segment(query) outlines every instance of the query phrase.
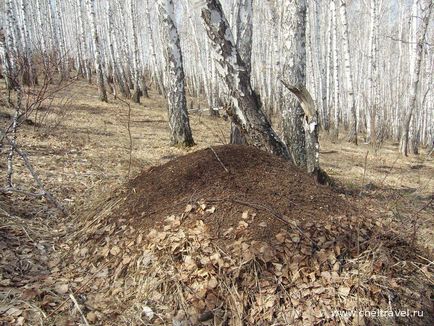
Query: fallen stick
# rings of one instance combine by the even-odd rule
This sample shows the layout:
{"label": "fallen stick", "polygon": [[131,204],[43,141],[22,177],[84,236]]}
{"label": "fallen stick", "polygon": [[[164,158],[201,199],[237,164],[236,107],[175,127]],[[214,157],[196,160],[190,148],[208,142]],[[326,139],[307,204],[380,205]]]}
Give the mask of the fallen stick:
{"label": "fallen stick", "polygon": [[38,175],[34,169],[27,156],[25,152],[21,151],[17,144],[12,141],[7,135],[5,138],[10,145],[13,146],[14,151],[23,159],[25,165],[29,171],[38,187],[39,187],[42,196],[43,196],[65,215],[67,215],[67,211],[64,206],[59,203],[50,192],[46,191],[44,186]]}
{"label": "fallen stick", "polygon": [[209,147],[214,154],[217,159],[223,168],[228,174],[229,172],[229,171],[225,166],[221,160],[218,156],[214,149],[210,146]]}
{"label": "fallen stick", "polygon": [[73,302],[75,306],[79,312],[86,326],[90,326],[80,307],[73,294],[71,293],[70,292],[69,296]]}

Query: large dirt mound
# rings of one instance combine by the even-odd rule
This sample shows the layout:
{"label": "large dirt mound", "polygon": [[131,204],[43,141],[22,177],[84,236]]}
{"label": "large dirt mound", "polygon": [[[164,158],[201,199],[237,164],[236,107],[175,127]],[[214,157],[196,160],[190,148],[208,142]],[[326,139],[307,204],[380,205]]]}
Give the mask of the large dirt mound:
{"label": "large dirt mound", "polygon": [[[147,227],[155,228],[167,215],[176,214],[188,204],[194,204],[200,201],[214,204],[218,207],[211,218],[205,218],[211,233],[218,238],[222,231],[238,224],[241,213],[249,208],[261,211],[252,231],[252,238],[259,240],[273,236],[290,221],[301,223],[311,222],[316,224],[328,221],[330,215],[352,215],[354,211],[347,202],[327,187],[317,185],[312,177],[282,159],[252,147],[232,145],[225,145],[196,152],[143,172],[122,189],[123,200],[116,208],[112,214],[115,219],[122,218],[128,219],[128,224],[145,229]],[[260,227],[260,223],[267,223],[268,227]],[[194,217],[187,222],[194,222]]]}
{"label": "large dirt mound", "polygon": [[[315,183],[313,178],[279,158],[250,147],[222,146],[193,153],[146,171],[78,218],[79,231],[72,236],[64,247],[69,253],[58,262],[57,274],[53,273],[52,280],[62,280],[56,287],[69,289],[82,307],[81,312],[70,315],[77,320],[85,316],[90,323],[100,324],[223,325],[319,325],[380,324],[385,325],[389,323],[422,325],[431,323],[429,278],[430,270],[421,268],[426,262],[426,255],[399,237],[388,225],[388,221],[371,214],[364,214],[342,195]],[[393,317],[380,319],[359,315],[354,311],[376,311],[424,310],[424,318]],[[47,314],[54,317],[69,306],[64,304]]]}

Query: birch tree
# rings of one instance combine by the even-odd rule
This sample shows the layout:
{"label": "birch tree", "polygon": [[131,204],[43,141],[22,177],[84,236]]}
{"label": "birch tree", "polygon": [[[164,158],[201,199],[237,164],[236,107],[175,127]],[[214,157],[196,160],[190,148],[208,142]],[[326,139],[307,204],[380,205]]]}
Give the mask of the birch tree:
{"label": "birch tree", "polygon": [[79,27],[80,31],[80,38],[82,49],[83,49],[82,54],[82,65],[84,66],[86,74],[86,77],[89,83],[90,85],[92,81],[92,75],[90,63],[88,57],[88,53],[87,40],[85,34],[85,29],[83,16],[82,9],[82,0],[77,0],[78,18]]}
{"label": "birch tree", "polygon": [[169,121],[169,125],[171,133],[171,141],[172,145],[188,147],[193,146],[194,144],[189,121],[185,91],[185,86],[183,64],[183,59],[178,32],[175,23],[175,17],[173,0],[159,0],[159,10],[160,18],[164,34],[164,39],[166,43],[166,47],[164,53],[169,77],[167,90],[167,94]]}
{"label": "birch tree", "polygon": [[333,84],[334,88],[333,92],[334,96],[333,103],[334,113],[334,117],[333,121],[334,123],[333,134],[333,138],[337,141],[339,135],[340,121],[340,111],[341,107],[340,98],[340,91],[339,68],[339,59],[337,41],[338,43],[337,35],[337,31],[338,27],[337,23],[336,6],[336,0],[330,0],[330,10],[332,26],[332,41],[333,63]]}
{"label": "birch tree", "polygon": [[[283,75],[290,85],[300,88],[306,88],[306,14],[306,0],[296,0],[284,3],[284,23],[281,28],[284,28],[284,45],[286,62]],[[297,166],[306,167],[307,163],[305,139],[305,130],[303,125],[304,113],[301,106],[295,97],[290,97],[286,102],[283,111],[284,138],[292,157],[293,161]]]}
{"label": "birch tree", "polygon": [[95,0],[87,0],[89,19],[91,24],[93,45],[94,49],[94,57],[97,81],[99,93],[99,99],[104,102],[108,102],[107,94],[104,82],[103,70],[102,65],[101,59],[99,35],[97,29],[96,17],[95,8]]}
{"label": "birch tree", "polygon": [[133,50],[133,77],[134,81],[133,83],[134,91],[132,96],[132,100],[136,103],[140,103],[140,97],[141,95],[139,83],[140,76],[139,67],[139,52],[137,34],[137,28],[135,19],[136,15],[135,4],[135,0],[130,0],[130,17],[132,28]]}
{"label": "birch tree", "polygon": [[346,80],[347,102],[347,108],[350,113],[350,125],[348,137],[348,141],[353,143],[357,145],[358,141],[357,136],[357,115],[355,103],[354,92],[353,78],[352,71],[351,56],[349,44],[349,38],[347,18],[346,0],[340,0],[340,16],[342,28],[342,44],[344,55],[345,72]]}
{"label": "birch tree", "polygon": [[[417,38],[413,54],[411,58],[413,64],[410,66],[413,68],[411,72],[412,77],[409,92],[409,106],[403,122],[403,131],[400,143],[400,152],[405,156],[407,156],[409,152],[414,154],[417,153],[417,146],[414,142],[410,142],[410,123],[414,117],[413,112],[414,112],[417,100],[418,90],[420,79],[421,64],[424,45],[428,26],[432,10],[433,4],[432,0],[414,0],[414,5],[418,5],[422,6],[422,21],[417,31],[416,36]],[[413,17],[413,19],[417,19],[417,17]]]}
{"label": "birch tree", "polygon": [[[242,61],[244,62],[246,71],[250,77],[251,73],[251,65],[252,47],[253,25],[252,18],[253,20],[253,0],[241,0],[237,2],[237,10],[236,29],[237,33],[236,44],[238,50]],[[231,131],[230,142],[234,144],[243,144],[247,142],[241,131],[233,121],[231,124]]]}
{"label": "birch tree", "polygon": [[368,88],[368,106],[366,113],[367,135],[367,142],[376,143],[376,130],[377,100],[378,91],[377,78],[378,65],[377,54],[377,37],[379,25],[378,12],[378,0],[371,0],[370,11],[370,24],[369,47],[368,76],[369,87]]}
{"label": "birch tree", "polygon": [[232,112],[228,112],[234,122],[238,125],[249,144],[266,150],[279,156],[289,159],[289,153],[285,145],[280,139],[272,128],[270,122],[261,109],[261,104],[256,94],[253,92],[250,81],[250,76],[239,54],[228,22],[223,13],[222,6],[218,0],[206,0],[201,12],[207,33],[217,56],[216,61],[218,65],[220,74],[230,92],[234,104],[234,108]]}

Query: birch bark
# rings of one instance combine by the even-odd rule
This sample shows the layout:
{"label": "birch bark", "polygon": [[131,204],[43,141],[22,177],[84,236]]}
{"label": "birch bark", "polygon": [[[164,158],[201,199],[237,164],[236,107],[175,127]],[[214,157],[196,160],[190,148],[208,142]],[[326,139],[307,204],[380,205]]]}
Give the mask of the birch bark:
{"label": "birch bark", "polygon": [[[297,87],[306,87],[306,12],[306,0],[295,0],[293,1],[284,3],[284,22],[283,26],[284,30],[284,45],[286,60],[283,74],[288,83]],[[305,137],[305,131],[303,123],[304,117],[304,113],[300,104],[296,98],[291,96],[286,102],[282,113],[283,117],[284,138],[292,157],[294,164],[301,167],[306,167],[307,163]]]}
{"label": "birch bark", "polygon": [[169,125],[171,132],[171,144],[176,146],[191,147],[194,143],[190,127],[185,92],[185,79],[183,67],[183,60],[178,32],[175,23],[174,5],[172,0],[159,0],[159,6],[160,18],[163,29],[166,46],[164,53],[169,76],[168,85],[168,92],[167,97],[168,103]]}
{"label": "birch bark", "polygon": [[94,54],[95,66],[97,77],[97,81],[99,93],[99,99],[104,102],[108,102],[106,88],[105,89],[104,78],[101,61],[100,44],[99,37],[97,29],[95,7],[95,0],[87,0],[88,8],[89,19],[91,24],[93,44],[94,48]]}
{"label": "birch bark", "polygon": [[413,118],[414,120],[413,114],[417,102],[417,98],[419,83],[423,50],[433,5],[432,0],[415,0],[415,5],[420,4],[422,7],[422,21],[416,34],[417,36],[417,41],[413,51],[412,62],[411,67],[413,67],[411,84],[409,91],[409,105],[403,124],[403,132],[400,143],[400,151],[402,155],[407,156],[409,152],[414,154],[417,153],[417,148],[414,143],[410,143],[410,125]]}
{"label": "birch bark", "polygon": [[347,105],[350,112],[350,125],[348,137],[348,141],[353,143],[357,145],[358,141],[357,136],[357,115],[355,103],[354,92],[353,78],[351,58],[349,43],[349,38],[347,17],[346,0],[340,0],[340,16],[342,27],[342,42],[344,55],[345,69],[346,82],[347,98]]}
{"label": "birch bark", "polygon": [[218,0],[206,0],[201,15],[203,19],[208,36],[211,42],[217,56],[216,60],[219,68],[219,72],[228,88],[234,104],[233,112],[229,112],[233,120],[240,128],[245,136],[249,144],[266,150],[279,156],[290,159],[290,156],[286,146],[279,138],[272,128],[270,122],[262,111],[260,102],[252,89],[250,81],[250,76],[237,50],[229,24],[223,13],[222,6]]}

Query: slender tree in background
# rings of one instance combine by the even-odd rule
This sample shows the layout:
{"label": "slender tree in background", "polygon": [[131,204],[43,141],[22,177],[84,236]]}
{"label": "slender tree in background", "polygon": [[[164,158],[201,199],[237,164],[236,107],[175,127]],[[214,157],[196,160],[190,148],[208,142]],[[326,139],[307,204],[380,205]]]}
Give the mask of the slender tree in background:
{"label": "slender tree in background", "polygon": [[216,61],[220,68],[221,76],[229,90],[234,104],[233,112],[229,112],[233,121],[239,126],[246,138],[247,142],[251,145],[265,149],[270,152],[287,159],[291,158],[285,145],[279,138],[272,128],[270,123],[261,108],[261,104],[257,96],[253,91],[250,82],[250,76],[237,50],[229,24],[223,13],[222,6],[218,0],[206,0],[201,14],[209,37],[217,57]]}
{"label": "slender tree in background", "polygon": [[192,134],[190,127],[187,106],[184,81],[183,58],[181,50],[180,41],[175,21],[174,7],[173,0],[159,0],[159,6],[161,23],[163,28],[164,38],[166,45],[164,53],[169,76],[167,94],[169,121],[169,125],[171,132],[171,141],[172,145],[189,147],[194,145]]}
{"label": "slender tree in background", "polygon": [[132,100],[136,103],[140,103],[140,99],[141,93],[139,83],[140,76],[139,67],[139,52],[137,36],[137,31],[136,20],[135,22],[136,17],[135,0],[130,0],[130,17],[132,28],[133,50],[133,83],[134,91],[132,95]]}
{"label": "slender tree in background", "polygon": [[19,51],[16,42],[15,28],[16,26],[16,19],[15,14],[13,8],[13,0],[8,0],[6,3],[6,18],[7,22],[6,37],[6,42],[4,43],[3,50],[6,52],[3,56],[5,60],[5,74],[7,77],[7,85],[9,90],[16,89],[18,85],[18,67],[17,62]]}
{"label": "slender tree in background", "polygon": [[353,143],[357,145],[358,141],[357,134],[358,127],[357,126],[357,115],[354,95],[354,91],[352,71],[351,56],[349,44],[349,38],[347,18],[346,0],[340,0],[340,16],[342,28],[342,44],[344,55],[344,60],[346,81],[347,101],[347,109],[350,113],[350,126],[348,136],[348,141]]}
{"label": "slender tree in background", "polygon": [[[403,155],[407,156],[409,151],[414,154],[417,154],[417,145],[413,139],[410,139],[410,126],[415,108],[420,80],[420,75],[423,50],[428,26],[432,12],[433,2],[432,0],[414,0],[414,6],[422,5],[422,21],[415,34],[417,39],[411,58],[414,63],[410,66],[414,69],[411,72],[411,83],[409,91],[410,92],[409,101],[409,106],[403,122],[403,131],[400,144],[400,150]],[[412,19],[417,19],[417,17],[413,17]]]}
{"label": "slender tree in background", "polygon": [[[434,140],[434,94],[432,80],[434,66],[433,25],[428,24],[422,50],[417,47],[425,11],[424,1],[369,0],[364,1],[325,0],[305,0],[307,5],[305,24],[305,77],[304,88],[309,91],[317,109],[322,129],[331,132],[331,136],[345,132],[347,140],[356,143],[356,136],[379,148],[385,140],[403,144],[408,130],[407,154],[415,154],[419,143],[421,151]],[[4,0],[1,4],[0,21],[5,39],[2,45],[1,69],[9,87],[13,88],[11,75],[15,74],[28,84],[34,84],[33,77],[42,76],[47,67],[55,67],[56,74],[50,74],[50,81],[68,79],[68,74],[86,78],[91,82],[105,86],[113,95],[135,100],[138,94],[146,95],[148,81],[161,95],[166,96],[164,83],[168,84],[167,63],[162,51],[168,47],[163,37],[164,29],[156,17],[158,5],[155,1],[89,0]],[[200,105],[206,101],[211,116],[228,103],[234,103],[233,113],[246,102],[245,89],[255,90],[254,96],[247,95],[248,100],[261,110],[266,119],[292,148],[291,153],[302,147],[305,114],[298,108],[298,120],[288,115],[297,112],[289,109],[299,105],[295,97],[289,94],[280,81],[285,78],[293,87],[291,66],[300,69],[298,53],[291,54],[298,43],[298,0],[282,1],[222,0],[218,1],[225,11],[233,45],[243,65],[238,65],[236,56],[227,56],[230,64],[222,63],[222,52],[216,35],[209,37],[208,28],[203,28],[202,7],[208,5],[205,0],[186,0],[177,2],[176,16],[183,61],[186,96],[190,96],[201,112]],[[236,94],[233,89],[238,88],[238,80],[228,81],[228,75],[247,77],[250,84]],[[254,129],[256,143],[266,142],[256,127],[238,128],[243,135]],[[288,121],[299,121],[298,137],[295,141],[284,138],[294,134]],[[415,77],[417,54],[421,50],[419,76]],[[94,4],[94,15],[89,15],[89,5]],[[416,96],[413,100],[414,83],[417,79]],[[282,110],[289,120],[283,121]],[[239,74],[234,69],[245,69]]]}
{"label": "slender tree in background", "polygon": [[376,120],[378,105],[377,97],[378,95],[378,81],[377,77],[378,67],[377,45],[379,24],[378,13],[378,0],[371,0],[370,11],[370,26],[369,45],[368,78],[369,83],[368,90],[368,107],[366,111],[367,139],[368,143],[376,144]]}
{"label": "slender tree in background", "polygon": [[89,17],[91,25],[92,32],[92,36],[94,51],[94,57],[97,81],[99,93],[99,99],[104,102],[108,102],[107,94],[104,82],[104,78],[102,65],[101,58],[99,37],[97,29],[95,7],[95,0],[87,0],[88,9]]}
{"label": "slender tree in background", "polygon": [[5,35],[3,30],[1,30],[0,35],[0,59],[2,63],[2,76],[4,77],[7,89],[10,90],[14,89],[16,85],[15,84],[16,82],[11,64],[10,55],[6,45]]}
{"label": "slender tree in background", "polygon": [[336,5],[336,0],[330,0],[330,10],[332,26],[331,28],[332,38],[333,65],[333,84],[334,88],[333,109],[334,116],[333,137],[336,141],[339,135],[341,106],[340,99],[340,91],[339,68],[339,58],[337,41],[337,32],[338,26],[337,22]]}
{"label": "slender tree in background", "polygon": [[75,0],[77,1],[78,21],[80,36],[80,45],[82,49],[81,57],[81,61],[82,61],[81,65],[84,69],[85,75],[90,85],[92,81],[92,75],[90,63],[88,57],[87,58],[88,54],[87,39],[86,41],[84,22],[82,10],[83,6],[82,5],[82,1],[84,0]]}
{"label": "slender tree in background", "polygon": [[[155,50],[155,46],[154,35],[151,22],[151,14],[149,6],[150,6],[149,0],[146,0],[146,24],[147,30],[149,37],[149,47],[151,54],[150,58],[151,64],[153,67],[157,67],[158,62],[157,57]],[[153,68],[152,72],[158,88],[158,90],[161,95],[165,94],[165,89],[163,81],[163,77],[159,70]]]}

